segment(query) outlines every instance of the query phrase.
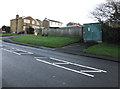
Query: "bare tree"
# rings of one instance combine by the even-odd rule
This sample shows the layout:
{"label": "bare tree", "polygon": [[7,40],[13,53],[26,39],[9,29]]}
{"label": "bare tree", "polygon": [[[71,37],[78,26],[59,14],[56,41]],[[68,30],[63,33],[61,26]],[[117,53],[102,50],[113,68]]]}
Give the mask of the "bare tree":
{"label": "bare tree", "polygon": [[112,22],[118,22],[116,23],[120,22],[120,0],[106,0],[106,3],[101,4],[96,7],[94,11],[93,11],[89,13],[91,14],[93,18],[97,19],[99,22],[103,22],[107,21]]}

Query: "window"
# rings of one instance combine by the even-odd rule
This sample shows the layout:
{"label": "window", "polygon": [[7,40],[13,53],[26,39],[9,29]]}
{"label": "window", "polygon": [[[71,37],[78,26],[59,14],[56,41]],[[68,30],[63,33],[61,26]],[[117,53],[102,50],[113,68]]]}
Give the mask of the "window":
{"label": "window", "polygon": [[40,25],[38,21],[37,20],[37,25]]}
{"label": "window", "polygon": [[32,24],[35,24],[35,21],[33,19]]}
{"label": "window", "polygon": [[53,23],[54,22],[50,22],[51,26]]}
{"label": "window", "polygon": [[62,24],[60,23],[57,25],[62,26]]}
{"label": "window", "polygon": [[30,23],[30,20],[26,19],[24,19],[24,23]]}

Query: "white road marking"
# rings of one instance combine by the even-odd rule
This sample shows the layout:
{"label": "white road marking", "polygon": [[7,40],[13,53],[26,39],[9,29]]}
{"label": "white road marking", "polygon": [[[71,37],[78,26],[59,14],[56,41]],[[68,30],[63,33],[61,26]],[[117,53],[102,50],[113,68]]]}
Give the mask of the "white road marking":
{"label": "white road marking", "polygon": [[53,63],[56,64],[70,64],[68,63]]}
{"label": "white road marking", "polygon": [[103,72],[108,72],[100,69],[98,69],[91,67],[78,64],[69,62],[67,61],[65,61],[58,59],[50,57],[50,59],[56,60],[59,61],[64,62],[78,66],[83,67],[90,69],[97,70]]}
{"label": "white road marking", "polygon": [[[31,52],[29,52],[22,50],[14,48],[11,48],[11,51],[9,48],[9,50],[4,48],[0,48],[2,49],[9,52],[14,53],[18,55],[27,54],[34,54]],[[19,51],[24,52],[26,53],[19,53],[15,51]]]}
{"label": "white road marking", "polygon": [[[76,64],[76,63],[68,62],[68,61],[64,61],[64,60],[57,59],[52,57],[47,57],[48,58],[52,60],[56,60],[56,61],[59,61],[57,63],[51,63],[40,58],[46,58],[46,57],[34,57],[37,61],[43,62],[43,63],[50,64],[50,65],[56,66],[56,67],[63,68],[63,69],[69,70],[69,71],[75,72],[75,73],[79,73],[87,76],[94,77],[94,75],[91,74],[88,74],[88,72],[91,72],[91,73],[98,73],[99,72],[100,73],[100,72],[106,73],[107,71],[104,70],[98,69],[97,68],[89,67],[89,66],[84,66],[84,65]],[[65,64],[68,65],[69,64],[73,65],[78,67],[83,67],[84,68],[90,69],[90,70],[80,70],[78,71],[78,70],[72,69],[72,68],[64,67],[64,66],[58,64]],[[62,61],[63,63],[61,63]],[[60,63],[59,63],[60,62]],[[92,70],[91,70],[92,69]],[[86,72],[87,72],[87,73]]]}
{"label": "white road marking", "polygon": [[82,72],[103,72],[100,70],[79,70]]}
{"label": "white road marking", "polygon": [[70,62],[58,59],[51,57],[49,57],[50,59],[62,62],[69,63],[70,63]]}
{"label": "white road marking", "polygon": [[20,55],[22,54],[20,54],[16,52],[15,52],[2,48],[4,50],[15,54]]}
{"label": "white road marking", "polygon": [[90,74],[89,74],[82,72],[72,69],[68,68],[63,66],[57,65],[56,64],[45,61],[44,60],[36,59],[38,61],[48,64],[61,68],[71,71],[77,73],[82,74],[87,76],[94,77],[94,75]]}
{"label": "white road marking", "polygon": [[[25,52],[27,53],[19,53],[22,54],[34,54],[32,52],[28,52],[24,50],[18,49],[15,50]],[[15,49],[15,48],[14,47],[14,49]]]}

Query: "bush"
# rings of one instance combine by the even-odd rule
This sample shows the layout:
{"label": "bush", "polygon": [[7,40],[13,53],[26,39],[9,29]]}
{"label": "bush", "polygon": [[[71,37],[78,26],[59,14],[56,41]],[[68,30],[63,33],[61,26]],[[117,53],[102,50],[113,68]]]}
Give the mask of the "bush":
{"label": "bush", "polygon": [[17,34],[24,34],[26,32],[22,31]]}
{"label": "bush", "polygon": [[33,28],[30,26],[27,28],[26,29],[27,34],[34,34],[34,28]]}
{"label": "bush", "polygon": [[120,32],[120,28],[113,28],[106,25],[101,26],[103,27],[103,40],[104,42],[115,43],[117,44],[120,43],[120,35],[119,37]]}
{"label": "bush", "polygon": [[10,28],[9,26],[4,26],[6,25],[2,26],[2,31],[5,31],[7,33],[11,33]]}

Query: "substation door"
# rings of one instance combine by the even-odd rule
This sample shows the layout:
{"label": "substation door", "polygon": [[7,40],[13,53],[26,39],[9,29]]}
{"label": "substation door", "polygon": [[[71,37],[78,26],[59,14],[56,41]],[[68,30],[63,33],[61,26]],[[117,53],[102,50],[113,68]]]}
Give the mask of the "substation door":
{"label": "substation door", "polygon": [[102,42],[102,35],[101,24],[99,23],[92,23],[88,24],[84,24],[83,32],[83,36],[84,42],[91,41]]}

